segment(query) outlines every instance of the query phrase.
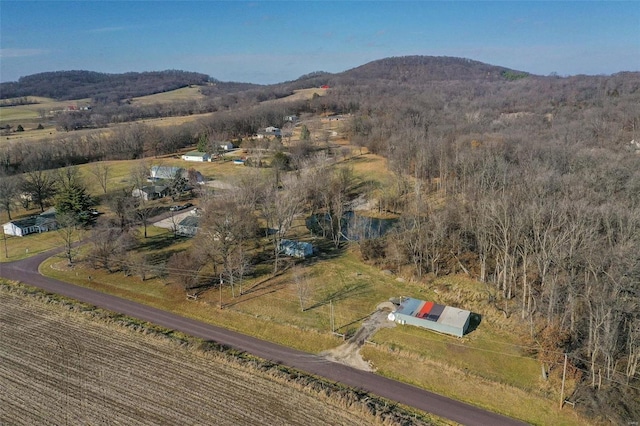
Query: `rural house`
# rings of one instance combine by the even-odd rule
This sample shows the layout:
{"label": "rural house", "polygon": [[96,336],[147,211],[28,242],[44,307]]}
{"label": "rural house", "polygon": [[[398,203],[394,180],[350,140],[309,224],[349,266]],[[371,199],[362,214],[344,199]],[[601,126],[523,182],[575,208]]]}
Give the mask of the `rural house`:
{"label": "rural house", "polygon": [[186,161],[202,162],[206,162],[211,160],[211,155],[205,152],[197,151],[192,151],[185,153],[181,158]]}
{"label": "rural house", "polygon": [[57,229],[57,222],[55,218],[55,208],[51,208],[37,216],[21,219],[11,221],[7,223],[3,224],[3,230],[6,235],[20,236],[21,237],[29,234],[46,232]]}
{"label": "rural house", "polygon": [[132,191],[132,196],[137,198],[141,198],[146,201],[162,198],[168,195],[169,191],[169,187],[162,185],[149,185],[151,186],[146,186],[140,189],[137,188]]}
{"label": "rural house", "polygon": [[282,136],[282,133],[280,128],[270,126],[257,132],[256,138],[260,139],[272,137],[278,137]]}
{"label": "rural house", "polygon": [[222,142],[219,144],[219,148],[224,151],[230,151],[236,148],[232,142]]}
{"label": "rural house", "polygon": [[305,258],[313,255],[313,245],[309,243],[305,242],[295,241],[286,239],[282,239],[279,244],[279,251],[285,255],[294,257],[299,258]]}
{"label": "rural house", "polygon": [[179,222],[176,228],[176,234],[183,236],[192,237],[196,235],[198,230],[200,218],[196,215],[188,215],[183,219]]}
{"label": "rural house", "polygon": [[399,307],[393,312],[388,315],[389,320],[403,325],[408,324],[451,335],[461,337],[466,333],[469,327],[470,317],[471,313],[469,311],[411,298],[403,298]]}

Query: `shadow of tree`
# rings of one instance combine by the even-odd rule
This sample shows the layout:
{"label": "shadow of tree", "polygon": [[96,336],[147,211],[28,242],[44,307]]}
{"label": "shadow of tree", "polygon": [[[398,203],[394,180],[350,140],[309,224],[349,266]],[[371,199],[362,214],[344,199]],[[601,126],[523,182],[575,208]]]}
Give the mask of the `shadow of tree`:
{"label": "shadow of tree", "polygon": [[322,300],[307,308],[304,310],[311,310],[325,305],[331,302],[331,301],[335,302],[339,301],[366,293],[371,284],[362,282],[346,287],[344,287],[328,293],[324,295]]}
{"label": "shadow of tree", "polygon": [[482,316],[480,314],[472,312],[470,315],[469,326],[465,334],[465,335],[469,334],[477,329],[480,324],[482,320]]}
{"label": "shadow of tree", "polygon": [[341,325],[337,327],[336,327],[335,331],[338,332],[339,330],[346,329],[365,320],[370,317],[373,314],[371,313],[364,316],[354,320],[346,324]]}
{"label": "shadow of tree", "polygon": [[176,236],[172,234],[161,234],[163,235],[152,236],[145,239],[139,243],[138,248],[142,250],[150,251],[157,250],[161,250],[166,248],[172,245],[177,244],[184,241],[190,237]]}

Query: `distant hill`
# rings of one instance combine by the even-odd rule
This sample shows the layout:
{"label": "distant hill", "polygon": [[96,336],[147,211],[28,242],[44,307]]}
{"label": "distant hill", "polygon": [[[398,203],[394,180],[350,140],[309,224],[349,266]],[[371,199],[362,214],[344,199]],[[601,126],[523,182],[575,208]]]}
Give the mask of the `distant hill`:
{"label": "distant hill", "polygon": [[418,56],[407,56],[403,57],[393,57],[374,61],[335,75],[341,77],[346,77],[360,80],[375,79],[391,80],[410,83],[422,83],[430,81],[471,80],[512,80],[527,77],[528,73],[507,68],[488,64],[464,58],[450,57]]}
{"label": "distant hill", "polygon": [[62,100],[90,98],[97,102],[108,102],[168,91],[195,84],[199,85],[208,83],[212,80],[207,75],[198,73],[173,70],[166,71],[116,74],[111,74],[88,71],[66,71],[48,72],[22,77],[16,82],[0,83],[0,99],[30,96],[39,96]]}
{"label": "distant hill", "polygon": [[41,73],[23,77],[16,82],[0,83],[0,99],[34,96],[46,97],[61,100],[91,98],[98,103],[106,103],[173,90],[191,85],[203,85],[202,93],[208,96],[218,96],[250,90],[275,90],[286,94],[294,90],[320,86],[326,84],[333,86],[371,80],[385,80],[411,84],[419,84],[432,81],[488,81],[511,80],[528,77],[528,73],[464,58],[423,56],[407,56],[380,59],[340,73],[315,72],[304,75],[295,80],[267,86],[248,83],[230,82],[220,82],[204,74],[174,70],[152,72],[112,74],[84,71],[62,71]]}

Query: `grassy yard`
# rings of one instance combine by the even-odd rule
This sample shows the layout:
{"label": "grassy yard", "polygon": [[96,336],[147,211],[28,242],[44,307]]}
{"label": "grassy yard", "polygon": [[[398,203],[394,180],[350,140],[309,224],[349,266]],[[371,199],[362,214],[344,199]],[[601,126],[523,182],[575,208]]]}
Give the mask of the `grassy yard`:
{"label": "grassy yard", "polygon": [[44,232],[46,233],[34,234],[23,237],[8,236],[0,235],[0,262],[7,262],[16,261],[63,245],[63,241],[60,235],[56,232]]}
{"label": "grassy yard", "polygon": [[377,373],[402,381],[475,405],[538,425],[585,425],[590,424],[588,420],[579,416],[572,408],[566,407],[562,410],[558,410],[558,400],[540,396],[519,388],[477,377],[472,370],[460,370],[445,363],[437,362],[410,354],[405,354],[374,346],[368,346],[361,352],[378,367]]}
{"label": "grassy yard", "polygon": [[[314,332],[310,334],[310,330],[291,326],[290,324],[274,322],[258,313],[248,313],[234,308],[220,309],[218,291],[212,290],[196,301],[187,300],[183,289],[159,279],[149,279],[144,282],[134,277],[125,277],[120,273],[108,273],[102,270],[94,270],[78,264],[71,270],[65,267],[66,261],[57,256],[42,264],[41,270],[44,274],[76,284],[86,286],[104,292],[133,300],[159,308],[258,337],[310,352],[318,352],[336,346],[340,339],[327,333]],[[223,303],[231,304],[233,300],[229,290],[225,289],[222,294]]]}

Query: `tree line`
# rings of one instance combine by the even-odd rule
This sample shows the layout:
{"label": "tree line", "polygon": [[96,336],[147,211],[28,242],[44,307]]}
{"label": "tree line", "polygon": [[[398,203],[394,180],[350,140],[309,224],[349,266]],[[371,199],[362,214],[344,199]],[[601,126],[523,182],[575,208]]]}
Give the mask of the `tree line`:
{"label": "tree line", "polygon": [[[362,243],[363,256],[395,270],[411,270],[416,277],[435,276],[454,272],[467,273],[484,283],[488,300],[507,316],[515,316],[530,324],[531,340],[539,343],[539,355],[551,369],[566,352],[576,368],[586,371],[578,397],[595,411],[601,410],[619,420],[627,409],[637,413],[640,343],[640,158],[630,141],[637,138],[640,121],[640,74],[634,73],[608,77],[528,78],[507,83],[425,85],[421,91],[403,89],[400,85],[351,88],[360,91],[360,108],[352,123],[353,141],[387,157],[395,178],[376,193],[380,210],[399,214],[399,226],[382,240]],[[610,390],[619,385],[630,385],[612,401]],[[367,95],[375,89],[383,97]]]}
{"label": "tree line", "polygon": [[47,97],[59,100],[67,100],[91,98],[97,103],[117,102],[124,99],[168,91],[195,84],[207,84],[210,80],[209,76],[197,73],[174,70],[167,71],[117,74],[111,74],[87,71],[61,71],[40,73],[22,77],[16,82],[8,82],[0,84],[1,99],[35,96]]}

